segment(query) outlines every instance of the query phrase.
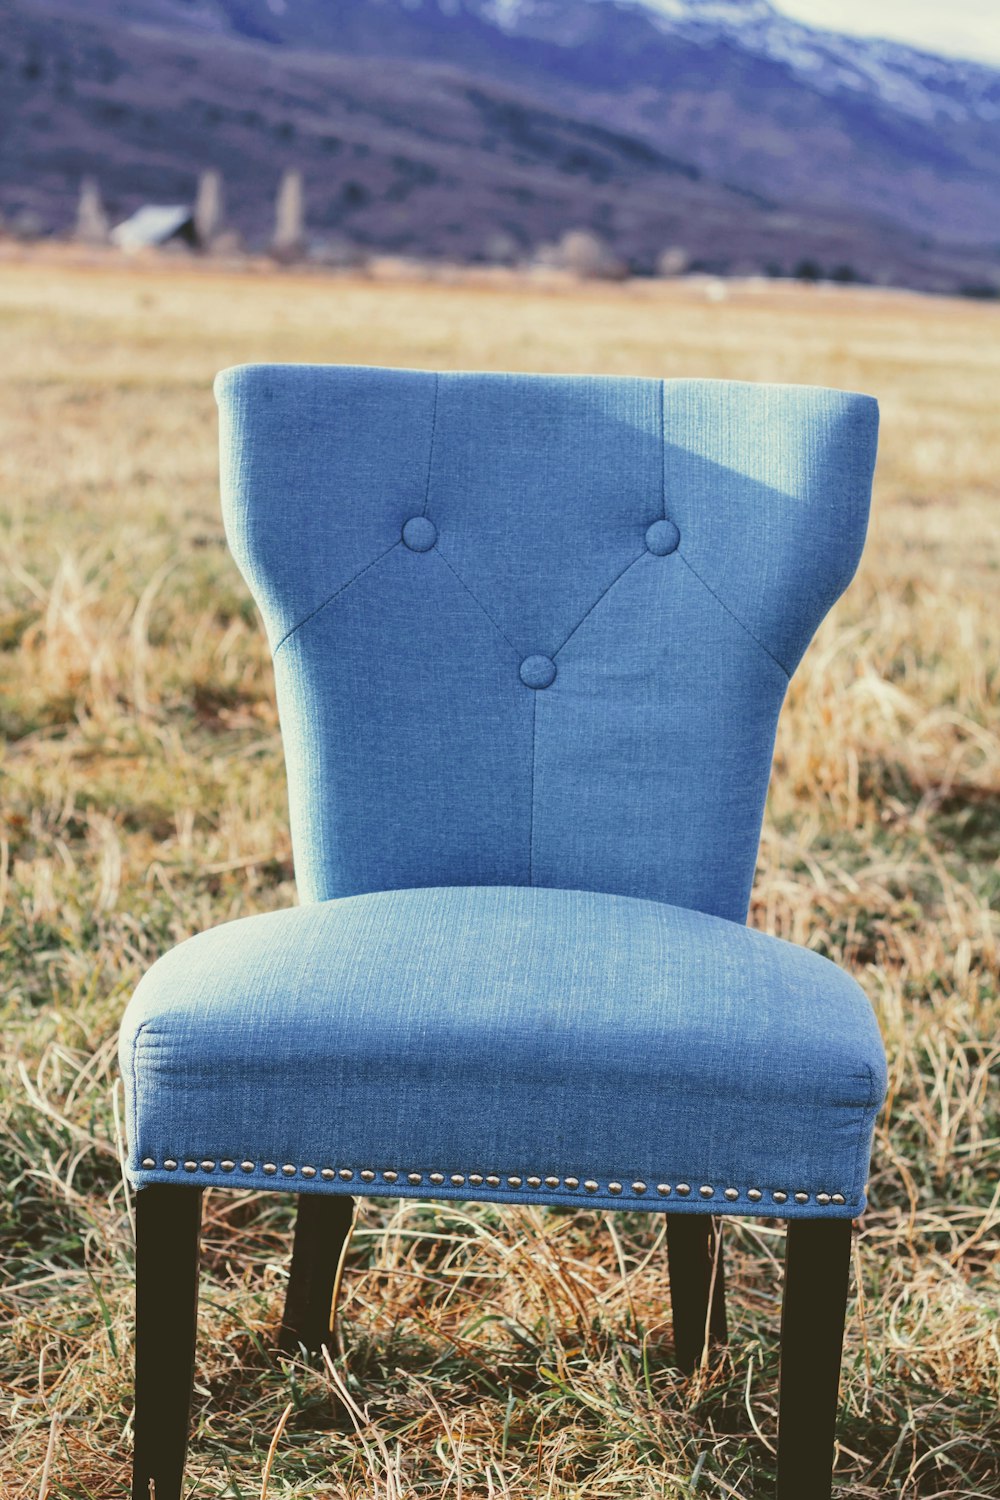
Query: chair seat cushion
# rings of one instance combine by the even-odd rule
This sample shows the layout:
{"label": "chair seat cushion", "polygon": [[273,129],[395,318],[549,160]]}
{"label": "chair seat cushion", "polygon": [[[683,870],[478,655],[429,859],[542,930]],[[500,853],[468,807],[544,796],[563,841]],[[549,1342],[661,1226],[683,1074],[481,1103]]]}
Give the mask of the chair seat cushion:
{"label": "chair seat cushion", "polygon": [[647,899],[522,885],[407,889],[354,896],[229,922],[186,941],[160,959],[141,982],[126,1013],[121,1035],[133,1182],[226,1182],[238,1186],[793,1216],[854,1216],[862,1211],[873,1124],[885,1090],[885,1057],[872,1009],[859,985],[824,957],[726,920]]}

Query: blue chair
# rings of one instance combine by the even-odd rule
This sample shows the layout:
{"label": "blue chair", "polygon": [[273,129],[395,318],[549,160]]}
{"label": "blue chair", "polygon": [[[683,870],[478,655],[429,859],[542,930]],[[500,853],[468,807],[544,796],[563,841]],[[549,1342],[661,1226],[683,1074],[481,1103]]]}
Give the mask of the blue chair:
{"label": "blue chair", "polygon": [[745,1214],[787,1219],[778,1492],[782,1500],[829,1496],[852,1221],[863,1211],[873,1126],[886,1086],[885,1058],[873,1012],[858,984],[821,956],[745,927],[777,720],[788,682],[818,624],[853,576],[865,535],[877,433],[877,403],[861,395],[819,388],[712,381],[475,374],[277,365],[234,368],[219,375],[224,511],[230,546],[260,607],[273,652],[301,907],[230,922],[182,942],[143,977],[123,1021],[121,1048],[137,1218],[135,1500],[173,1500],[181,1493],[193,1360],[201,1189],[210,1183],[301,1194],[281,1342],[312,1349],[328,1338],[333,1278],[357,1194],[665,1212],[677,1360],[688,1371],[726,1330],[718,1219]]}

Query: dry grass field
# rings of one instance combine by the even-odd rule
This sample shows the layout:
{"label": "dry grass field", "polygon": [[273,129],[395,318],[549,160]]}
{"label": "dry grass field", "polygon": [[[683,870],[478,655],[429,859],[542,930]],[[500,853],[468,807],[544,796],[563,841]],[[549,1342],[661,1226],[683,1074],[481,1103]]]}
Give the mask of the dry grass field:
{"label": "dry grass field", "polygon": [[[222,539],[211,378],[222,365],[255,359],[708,376],[830,384],[877,394],[884,416],[873,525],[861,573],[820,633],[793,685],[780,736],[751,921],[847,964],[876,1004],[890,1056],[891,1095],[877,1136],[869,1211],[860,1229],[844,1366],[837,1478],[841,1500],[1000,1497],[1000,1008],[995,924],[1000,834],[1000,425],[1000,308],[899,294],[747,285],[716,301],[695,284],[555,288],[349,280],[165,266],[131,270],[24,260],[0,263],[0,679],[6,750],[2,766],[0,1216],[3,1333],[0,1490],[6,1500],[124,1496],[129,1449],[132,1236],[119,1163],[114,1046],[119,1017],[138,975],[163,949],[210,923],[294,902],[279,737],[265,640]],[[690,1382],[672,1368],[662,1216],[367,1201],[349,1250],[336,1369],[354,1413],[345,1417],[331,1371],[273,1352],[292,1223],[289,1196],[209,1192],[189,1488],[192,1497],[339,1497],[572,1500],[766,1496],[773,1471],[782,1229],[770,1220],[726,1224],[732,1343]]]}

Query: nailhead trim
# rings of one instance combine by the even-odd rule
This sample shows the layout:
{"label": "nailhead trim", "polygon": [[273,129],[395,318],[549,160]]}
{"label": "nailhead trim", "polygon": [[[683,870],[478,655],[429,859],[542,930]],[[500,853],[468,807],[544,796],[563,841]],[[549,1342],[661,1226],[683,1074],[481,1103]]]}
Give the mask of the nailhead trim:
{"label": "nailhead trim", "polygon": [[[353,1181],[356,1175],[366,1184],[376,1181],[379,1175],[387,1184],[396,1184],[401,1174],[397,1169],[384,1169],[380,1174],[372,1169],[331,1168],[285,1163],[279,1168],[282,1175],[289,1178],[299,1175],[310,1181],[318,1175],[325,1181]],[[510,1174],[505,1181],[515,1191],[525,1185],[535,1191],[543,1185],[552,1190],[563,1187],[572,1193],[580,1188],[581,1180],[573,1175],[566,1177]],[[209,1175],[218,1168],[228,1174],[236,1169],[237,1163],[231,1159],[178,1159],[167,1157],[162,1162],[162,1170],[173,1172],[180,1166],[188,1173],[202,1172]],[[495,1190],[504,1184],[500,1174],[453,1173],[448,1176],[437,1170],[426,1175],[432,1184],[439,1186],[447,1181],[454,1187],[487,1185]],[[818,1206],[845,1206],[847,1201],[843,1193],[817,1192],[813,1195],[800,1188],[791,1195],[797,1204],[806,1205],[814,1195]],[[684,1199],[692,1194],[692,1187],[684,1181],[673,1186],[662,1182],[656,1184],[655,1191],[662,1198],[675,1193]],[[623,1182],[610,1179],[605,1186],[609,1194],[619,1196],[625,1192]],[[752,1187],[745,1190],[745,1197],[752,1203],[762,1202],[764,1189]],[[647,1183],[638,1178],[629,1185],[631,1193],[640,1197],[648,1191]],[[787,1202],[791,1194],[785,1189],[770,1190],[771,1199],[779,1205]],[[713,1198],[718,1190],[713,1184],[701,1184],[698,1189],[699,1196],[707,1200]],[[600,1193],[601,1183],[594,1179],[586,1179],[581,1184],[588,1194]],[[733,1203],[741,1197],[740,1189],[730,1186],[721,1190],[725,1199]],[[405,1174],[408,1185],[420,1186],[424,1173],[412,1171]],[[274,1176],[280,1171],[276,1163],[264,1162],[260,1168],[265,1175]],[[244,1174],[254,1173],[258,1163],[243,1159],[238,1166]],[[146,1157],[141,1160],[142,1170],[157,1170],[156,1158]]]}

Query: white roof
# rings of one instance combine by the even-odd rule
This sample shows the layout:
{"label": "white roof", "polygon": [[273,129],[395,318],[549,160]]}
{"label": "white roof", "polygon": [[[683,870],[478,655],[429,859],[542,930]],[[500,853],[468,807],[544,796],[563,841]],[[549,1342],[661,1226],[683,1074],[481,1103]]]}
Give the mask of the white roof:
{"label": "white roof", "polygon": [[111,240],[122,248],[131,249],[164,243],[178,233],[192,217],[192,209],[186,205],[161,205],[149,204],[142,207],[127,219],[113,228],[111,232]]}

